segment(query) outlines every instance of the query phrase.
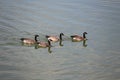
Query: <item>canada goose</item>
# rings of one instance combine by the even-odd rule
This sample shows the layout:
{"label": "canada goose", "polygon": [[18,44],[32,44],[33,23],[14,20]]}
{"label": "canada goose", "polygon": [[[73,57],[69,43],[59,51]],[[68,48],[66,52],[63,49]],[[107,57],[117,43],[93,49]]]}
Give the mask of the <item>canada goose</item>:
{"label": "canada goose", "polygon": [[33,39],[27,38],[23,38],[19,39],[23,42],[21,43],[32,45],[36,43],[37,39],[37,37],[40,35],[35,35],[35,40]]}
{"label": "canada goose", "polygon": [[49,47],[51,47],[51,42],[50,41],[52,40],[48,40],[48,42],[43,42],[39,41],[41,42],[36,42],[38,47],[44,48]]}
{"label": "canada goose", "polygon": [[49,41],[50,38],[52,42],[58,42],[59,40],[62,41],[62,36],[64,36],[63,32],[62,34],[61,32],[58,38],[58,36],[50,36],[46,35],[46,37]]}
{"label": "canada goose", "polygon": [[86,36],[87,32],[84,32],[83,35],[83,37],[78,35],[74,35],[70,36],[72,39],[72,41],[80,41],[87,40],[85,34]]}

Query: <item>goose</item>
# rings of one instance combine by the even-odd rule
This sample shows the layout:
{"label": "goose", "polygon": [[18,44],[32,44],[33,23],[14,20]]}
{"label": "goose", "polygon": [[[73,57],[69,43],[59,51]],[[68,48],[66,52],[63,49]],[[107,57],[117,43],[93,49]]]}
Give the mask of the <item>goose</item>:
{"label": "goose", "polygon": [[87,32],[85,32],[84,31],[83,36],[76,35],[72,35],[70,36],[72,39],[72,41],[80,41],[87,40],[86,36]]}
{"label": "goose", "polygon": [[46,35],[46,37],[47,39],[52,41],[53,42],[63,41],[62,40],[62,36],[64,36],[63,32],[62,34],[61,32],[58,38],[58,36],[52,36]]}
{"label": "goose", "polygon": [[35,40],[33,39],[27,38],[23,38],[19,39],[23,42],[21,43],[28,44],[32,45],[36,43],[37,39],[37,37],[40,35],[35,35]]}
{"label": "goose", "polygon": [[41,42],[43,41],[37,42],[38,47],[46,48],[47,47],[51,47],[51,43],[49,39],[48,42]]}
{"label": "goose", "polygon": [[47,47],[51,47],[51,41],[50,43],[51,39],[48,40],[48,42],[39,41],[39,43],[36,37],[35,40],[35,41],[38,47],[46,48]]}

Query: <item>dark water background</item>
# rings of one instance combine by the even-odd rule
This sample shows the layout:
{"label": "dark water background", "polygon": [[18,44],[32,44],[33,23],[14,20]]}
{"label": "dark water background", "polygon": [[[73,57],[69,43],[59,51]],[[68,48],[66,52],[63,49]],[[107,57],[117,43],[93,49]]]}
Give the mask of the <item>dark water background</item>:
{"label": "dark water background", "polygon": [[[120,0],[0,0],[0,80],[120,80]],[[58,43],[53,43],[54,47],[50,49],[53,51],[50,55],[47,48],[45,49],[36,49],[33,47],[22,46],[19,39],[22,37],[26,37],[33,38],[35,34],[39,34],[41,42],[46,40],[44,36],[47,34],[59,35],[60,32],[62,32],[66,35],[63,38],[64,41],[62,42],[64,46],[59,46]],[[69,36],[73,34],[77,34],[81,35],[84,31],[88,32],[87,36],[88,40],[86,41],[87,47],[83,47],[83,42],[78,42],[74,43],[70,40]]]}

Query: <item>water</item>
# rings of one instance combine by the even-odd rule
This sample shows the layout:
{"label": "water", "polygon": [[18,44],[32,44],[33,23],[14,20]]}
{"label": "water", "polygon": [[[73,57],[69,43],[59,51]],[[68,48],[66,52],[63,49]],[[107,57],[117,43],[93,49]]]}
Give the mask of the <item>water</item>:
{"label": "water", "polygon": [[[119,44],[120,39],[119,34],[120,36],[120,15],[119,17],[120,11],[120,0],[0,0],[0,80],[120,80],[120,75],[119,77],[120,71],[120,42]],[[21,45],[20,40],[18,40],[22,37],[26,37],[33,38],[35,34],[39,34],[40,36],[39,40],[46,41],[45,36],[46,34],[55,35],[59,35],[60,32],[62,32],[66,35],[63,38],[64,41],[62,42],[63,46],[59,46],[59,43],[52,43],[53,47],[51,49],[52,53],[49,53],[47,48],[43,48],[35,49],[34,46],[29,46],[31,47]],[[71,42],[69,36],[73,34],[77,34],[81,35],[84,31],[88,32],[87,37],[88,39],[85,44],[88,46],[83,46],[83,42]]]}

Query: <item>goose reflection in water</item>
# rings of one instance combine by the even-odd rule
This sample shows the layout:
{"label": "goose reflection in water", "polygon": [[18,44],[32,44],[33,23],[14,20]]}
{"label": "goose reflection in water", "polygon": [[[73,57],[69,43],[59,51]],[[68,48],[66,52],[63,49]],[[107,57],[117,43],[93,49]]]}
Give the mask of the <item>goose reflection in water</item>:
{"label": "goose reflection in water", "polygon": [[82,46],[85,47],[89,46],[86,44],[86,43],[88,39],[86,40],[80,41],[78,42],[79,41],[73,41],[71,42],[79,43],[80,42],[80,44],[82,41]]}
{"label": "goose reflection in water", "polygon": [[86,43],[87,40],[83,40],[83,47],[87,47],[88,45]]}
{"label": "goose reflection in water", "polygon": [[59,42],[59,46],[63,46],[62,41],[61,39]]}
{"label": "goose reflection in water", "polygon": [[30,44],[22,43],[21,42],[22,46],[33,47],[34,45],[35,44]]}

